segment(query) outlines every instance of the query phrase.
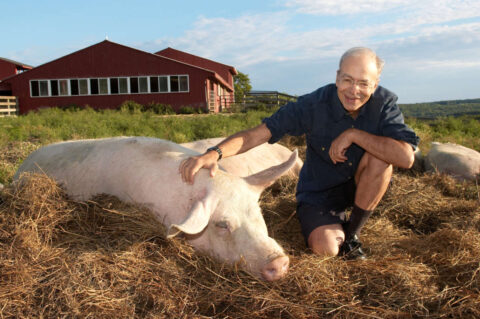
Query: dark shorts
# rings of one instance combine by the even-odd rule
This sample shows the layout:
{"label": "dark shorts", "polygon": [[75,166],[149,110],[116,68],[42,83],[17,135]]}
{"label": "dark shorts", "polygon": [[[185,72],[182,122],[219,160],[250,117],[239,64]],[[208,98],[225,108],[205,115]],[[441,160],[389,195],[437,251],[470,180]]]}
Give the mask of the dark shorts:
{"label": "dark shorts", "polygon": [[319,204],[313,205],[306,203],[298,203],[297,208],[297,216],[300,222],[303,235],[307,243],[308,238],[312,231],[318,227],[326,225],[337,224],[341,224],[345,222],[345,210],[353,206],[356,188],[354,179],[319,194],[320,199]]}

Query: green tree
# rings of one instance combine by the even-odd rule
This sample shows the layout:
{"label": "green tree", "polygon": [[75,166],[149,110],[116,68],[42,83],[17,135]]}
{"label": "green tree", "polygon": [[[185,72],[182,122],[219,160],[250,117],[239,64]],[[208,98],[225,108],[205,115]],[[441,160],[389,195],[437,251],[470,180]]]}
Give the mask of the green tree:
{"label": "green tree", "polygon": [[248,75],[241,72],[238,72],[238,74],[234,76],[235,101],[242,101],[244,95],[248,93],[249,93],[252,88]]}

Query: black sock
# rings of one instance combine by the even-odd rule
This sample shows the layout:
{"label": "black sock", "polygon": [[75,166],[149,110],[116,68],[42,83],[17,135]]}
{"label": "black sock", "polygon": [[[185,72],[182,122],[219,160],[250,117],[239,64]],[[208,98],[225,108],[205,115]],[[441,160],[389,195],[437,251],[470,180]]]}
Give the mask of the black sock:
{"label": "black sock", "polygon": [[361,230],[372,213],[374,211],[364,210],[362,209],[355,205],[354,205],[350,218],[346,226],[347,226],[345,230],[345,236],[346,240],[351,239],[354,235],[358,236]]}

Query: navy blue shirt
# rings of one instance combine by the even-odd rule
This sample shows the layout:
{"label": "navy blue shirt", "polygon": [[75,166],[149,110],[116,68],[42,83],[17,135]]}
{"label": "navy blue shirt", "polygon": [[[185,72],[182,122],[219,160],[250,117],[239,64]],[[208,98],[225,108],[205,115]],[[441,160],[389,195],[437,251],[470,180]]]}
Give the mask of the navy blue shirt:
{"label": "navy blue shirt", "polygon": [[309,94],[299,97],[298,102],[291,102],[281,108],[270,117],[263,120],[273,136],[268,143],[274,143],[278,141],[286,134],[296,136],[305,134],[307,147],[306,159],[300,173],[296,196],[299,203],[307,203],[313,205],[321,204],[322,198],[321,194],[334,187],[342,184],[353,178],[358,165],[365,151],[354,143],[349,147],[346,153],[348,160],[342,163],[333,164],[328,153],[333,140],[346,130],[350,128],[356,128],[375,135],[388,137],[409,143],[413,148],[417,147],[419,139],[411,129],[405,125],[403,116],[397,104],[397,96],[393,93],[384,88],[379,86],[365,105],[361,109],[356,119],[352,118],[344,108],[337,94],[336,84],[329,84]]}

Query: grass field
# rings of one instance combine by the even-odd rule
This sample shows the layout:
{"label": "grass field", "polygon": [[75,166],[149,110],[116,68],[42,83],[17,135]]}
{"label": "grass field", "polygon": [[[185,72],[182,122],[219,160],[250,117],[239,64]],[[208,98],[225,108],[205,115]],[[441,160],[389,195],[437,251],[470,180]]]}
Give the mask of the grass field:
{"label": "grass field", "polygon": [[[0,214],[0,318],[353,318],[480,318],[480,206],[478,187],[473,183],[459,183],[449,177],[408,171],[396,171],[390,188],[361,235],[369,257],[365,262],[315,257],[305,246],[295,214],[295,178],[283,177],[263,193],[260,202],[270,235],[278,240],[291,257],[291,268],[286,278],[274,283],[266,283],[231,265],[224,265],[207,256],[196,252],[181,239],[166,240],[163,229],[144,208],[126,204],[103,194],[86,203],[72,202],[53,181],[43,176],[33,176],[21,189],[9,186],[16,168],[28,154],[42,145],[61,140],[126,135],[154,136],[180,142],[229,134],[258,124],[268,113],[251,113],[230,115],[158,116],[148,113],[45,110],[37,114],[0,119],[0,181],[7,186],[1,195]],[[421,148],[428,150],[429,141],[452,141],[480,150],[480,121],[470,118],[444,118],[434,121],[408,121],[422,138]],[[305,146],[302,138],[284,138],[281,143],[304,154]]]}

